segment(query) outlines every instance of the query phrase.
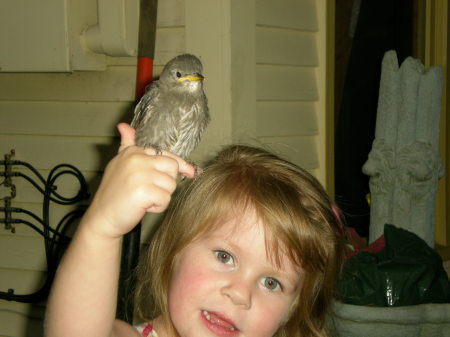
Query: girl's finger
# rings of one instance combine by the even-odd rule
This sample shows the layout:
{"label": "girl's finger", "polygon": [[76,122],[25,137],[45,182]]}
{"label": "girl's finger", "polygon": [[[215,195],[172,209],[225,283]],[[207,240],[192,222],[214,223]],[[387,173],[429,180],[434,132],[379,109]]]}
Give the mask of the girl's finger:
{"label": "girl's finger", "polygon": [[123,123],[117,124],[117,128],[119,132],[121,137],[121,141],[120,146],[118,152],[121,152],[124,148],[135,145],[135,131],[129,124]]}
{"label": "girl's finger", "polygon": [[167,193],[167,192],[166,188],[160,188],[159,186],[155,186],[155,191],[159,189],[159,193],[154,193],[154,196],[152,204],[146,209],[146,212],[159,213],[160,213],[167,209],[171,199],[171,193]]}
{"label": "girl's finger", "polygon": [[144,149],[145,153],[151,156],[159,156],[159,155],[171,158],[175,160],[178,164],[178,173],[188,178],[194,178],[198,172],[199,168],[197,168],[193,165],[189,163],[185,160],[177,155],[170,152],[164,150],[159,153],[153,148],[152,147],[148,147]]}

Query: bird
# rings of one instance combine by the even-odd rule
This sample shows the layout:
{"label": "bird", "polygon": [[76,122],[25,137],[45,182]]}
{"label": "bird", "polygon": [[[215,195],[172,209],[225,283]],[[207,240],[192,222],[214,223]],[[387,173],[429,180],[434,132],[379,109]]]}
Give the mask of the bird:
{"label": "bird", "polygon": [[197,146],[206,127],[210,120],[207,98],[203,89],[204,76],[202,75],[203,67],[200,59],[191,54],[181,54],[170,60],[164,67],[158,80],[152,82],[134,109],[134,116],[130,125],[136,130],[135,141],[137,146],[154,148],[157,154],[161,154],[164,149],[187,160],[189,155]]}

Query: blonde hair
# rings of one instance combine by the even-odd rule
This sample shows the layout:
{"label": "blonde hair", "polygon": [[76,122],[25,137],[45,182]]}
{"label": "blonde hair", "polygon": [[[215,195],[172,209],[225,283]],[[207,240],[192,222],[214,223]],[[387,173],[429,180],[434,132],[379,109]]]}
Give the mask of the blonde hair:
{"label": "blonde hair", "polygon": [[267,249],[274,254],[276,263],[280,264],[280,260],[285,253],[294,264],[303,270],[303,275],[300,293],[290,318],[277,332],[276,337],[286,336],[293,337],[326,336],[324,325],[325,317],[333,297],[334,286],[343,260],[343,231],[337,218],[332,209],[332,204],[326,193],[318,181],[306,171],[291,163],[262,149],[234,144],[222,150],[211,165],[206,168],[202,175],[193,181],[176,196],[163,222],[155,235],[149,248],[147,256],[143,256],[138,270],[138,283],[136,295],[138,317],[148,320],[161,315],[169,329],[177,336],[170,320],[167,299],[173,264],[181,250],[194,240],[243,212],[250,207],[254,209],[266,232]]}

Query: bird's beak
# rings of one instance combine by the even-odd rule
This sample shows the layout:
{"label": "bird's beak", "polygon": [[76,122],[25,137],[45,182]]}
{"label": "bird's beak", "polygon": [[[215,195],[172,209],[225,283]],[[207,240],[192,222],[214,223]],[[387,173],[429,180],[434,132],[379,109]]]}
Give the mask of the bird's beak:
{"label": "bird's beak", "polygon": [[194,74],[192,75],[188,75],[180,78],[176,81],[182,82],[187,80],[188,81],[203,81],[205,77],[200,74]]}

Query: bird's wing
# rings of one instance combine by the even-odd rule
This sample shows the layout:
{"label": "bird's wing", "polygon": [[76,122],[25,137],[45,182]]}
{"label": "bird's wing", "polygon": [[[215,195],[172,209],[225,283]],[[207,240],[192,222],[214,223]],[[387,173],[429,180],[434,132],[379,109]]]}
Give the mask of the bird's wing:
{"label": "bird's wing", "polygon": [[133,121],[132,119],[131,125],[134,129],[138,129],[141,125],[145,124],[146,120],[152,116],[155,111],[154,110],[155,103],[159,98],[159,88],[156,81],[151,84],[151,85],[147,92],[143,96],[135,107]]}

